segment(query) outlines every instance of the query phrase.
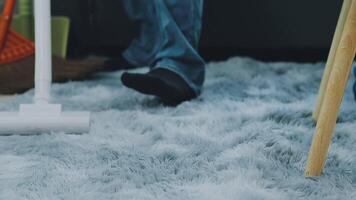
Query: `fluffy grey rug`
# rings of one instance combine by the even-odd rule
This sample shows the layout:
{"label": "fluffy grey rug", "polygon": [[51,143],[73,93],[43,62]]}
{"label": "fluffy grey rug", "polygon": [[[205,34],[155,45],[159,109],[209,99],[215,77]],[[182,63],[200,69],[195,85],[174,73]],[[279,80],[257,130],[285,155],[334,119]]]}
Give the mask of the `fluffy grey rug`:
{"label": "fluffy grey rug", "polygon": [[[251,200],[266,199],[274,200],[299,199],[356,199],[356,107],[349,86],[342,109],[324,175],[319,178],[307,179],[302,176],[314,128],[311,114],[323,69],[324,64],[265,63],[246,58],[237,57],[224,62],[212,63],[208,65],[205,89],[201,97],[194,101],[185,103],[176,108],[163,107],[154,98],[143,96],[125,88],[119,83],[119,77],[122,72],[98,75],[95,80],[57,85],[53,86],[54,100],[63,104],[67,110],[89,110],[93,112],[91,133],[82,135],[50,134],[31,136],[9,136],[0,138],[0,199],[31,199],[35,200],[76,199],[94,200],[103,199],[163,199],[178,200],[200,199],[204,200],[231,199]],[[11,102],[0,104],[0,110],[16,110],[19,103],[30,101],[34,92],[30,91]]]}

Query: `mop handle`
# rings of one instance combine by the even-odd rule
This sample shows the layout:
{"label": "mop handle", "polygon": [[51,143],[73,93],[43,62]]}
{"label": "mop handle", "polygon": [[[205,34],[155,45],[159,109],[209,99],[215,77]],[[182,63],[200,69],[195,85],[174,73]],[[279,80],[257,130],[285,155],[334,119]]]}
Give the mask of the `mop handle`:
{"label": "mop handle", "polygon": [[35,45],[36,49],[35,58],[35,93],[34,102],[37,104],[44,104],[49,103],[50,99],[50,90],[52,79],[52,65],[51,38],[51,25],[50,0],[34,0],[35,20]]}

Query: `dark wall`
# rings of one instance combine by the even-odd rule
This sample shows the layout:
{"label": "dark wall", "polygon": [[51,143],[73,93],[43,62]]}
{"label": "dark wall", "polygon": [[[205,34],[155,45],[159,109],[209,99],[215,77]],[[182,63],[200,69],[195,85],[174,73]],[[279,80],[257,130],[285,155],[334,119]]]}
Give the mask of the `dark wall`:
{"label": "dark wall", "polygon": [[128,45],[135,33],[134,25],[128,19],[123,10],[120,0],[52,0],[52,15],[62,15],[70,17],[71,21],[70,41],[69,55],[76,55],[91,52],[98,53],[118,54],[121,48]]}
{"label": "dark wall", "polygon": [[[333,35],[342,1],[334,0],[275,0],[221,1],[207,0],[205,8],[205,27],[202,40],[204,46],[207,46],[209,51],[214,55],[221,53],[237,53],[247,55],[251,55],[262,58],[267,59],[302,60],[315,60],[324,59],[327,55],[328,50]],[[213,51],[215,46],[218,51]]]}
{"label": "dark wall", "polygon": [[[325,58],[333,35],[342,1],[336,0],[268,0],[227,0],[223,1],[211,0],[205,0],[204,26],[201,44],[201,51],[205,57],[213,59],[223,58],[238,54],[247,55],[269,60],[281,59],[286,60],[317,60]],[[135,34],[135,26],[127,18],[121,5],[121,1],[115,0],[52,0],[53,14],[70,16],[72,20],[72,28],[70,42],[71,49],[69,53],[73,55],[79,55],[89,53],[99,53],[117,55],[127,46]]]}

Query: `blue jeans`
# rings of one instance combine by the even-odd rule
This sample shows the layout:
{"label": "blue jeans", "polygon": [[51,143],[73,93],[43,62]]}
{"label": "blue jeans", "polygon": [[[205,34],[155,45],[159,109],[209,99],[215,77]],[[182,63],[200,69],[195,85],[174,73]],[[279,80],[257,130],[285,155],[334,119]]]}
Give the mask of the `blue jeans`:
{"label": "blue jeans", "polygon": [[140,27],[140,35],[131,44],[129,48],[123,53],[124,58],[129,62],[137,66],[149,66],[152,68],[164,68],[172,71],[180,75],[195,92],[196,94],[200,93],[204,81],[205,73],[205,64],[203,59],[199,54],[197,50],[199,41],[202,24],[203,0],[123,0],[124,6],[129,18],[139,23]]}

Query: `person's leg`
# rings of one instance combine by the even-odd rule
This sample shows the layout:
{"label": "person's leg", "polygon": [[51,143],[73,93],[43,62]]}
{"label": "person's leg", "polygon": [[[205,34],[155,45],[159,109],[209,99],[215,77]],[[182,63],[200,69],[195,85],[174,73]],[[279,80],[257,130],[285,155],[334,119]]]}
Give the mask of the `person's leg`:
{"label": "person's leg", "polygon": [[197,51],[200,36],[203,4],[203,0],[160,0],[156,4],[159,16],[161,32],[164,39],[160,50],[155,58],[156,62],[154,67],[165,68],[173,71],[181,75],[197,95],[200,93],[204,81],[205,69],[205,63]]}
{"label": "person's leg", "polygon": [[129,18],[137,23],[139,27],[139,33],[137,38],[132,41],[128,49],[123,53],[123,57],[130,63],[137,66],[150,66],[153,62],[155,56],[160,48],[160,43],[161,38],[159,32],[159,25],[157,22],[157,17],[155,5],[155,1],[139,0],[122,0],[124,7]]}
{"label": "person's leg", "polygon": [[[195,97],[199,94],[204,81],[205,68],[205,64],[197,51],[201,28],[202,6],[204,0],[157,0],[153,1],[135,0],[126,0],[125,5],[130,17],[141,23],[141,34],[139,39],[135,40],[130,47],[123,55],[131,62],[137,62],[137,60],[142,64],[147,64],[151,66],[153,71],[160,71],[153,75],[163,77],[163,82],[170,82],[170,84],[177,85],[174,80],[171,81],[164,76],[168,73],[167,77],[172,77],[172,73],[179,78],[174,78],[178,83],[180,78],[183,85],[186,84],[188,89],[192,90]],[[147,88],[150,82],[155,78],[149,77],[149,80],[144,80],[145,84],[138,84],[139,80],[146,77],[137,75],[139,76],[127,76],[123,82],[128,78],[130,83],[128,86],[144,93],[151,94],[161,97],[175,95],[169,94],[163,95],[151,90],[156,88]],[[136,88],[143,86],[147,86],[144,88]],[[159,86],[156,83],[151,85]],[[182,101],[187,100],[183,98]]]}

